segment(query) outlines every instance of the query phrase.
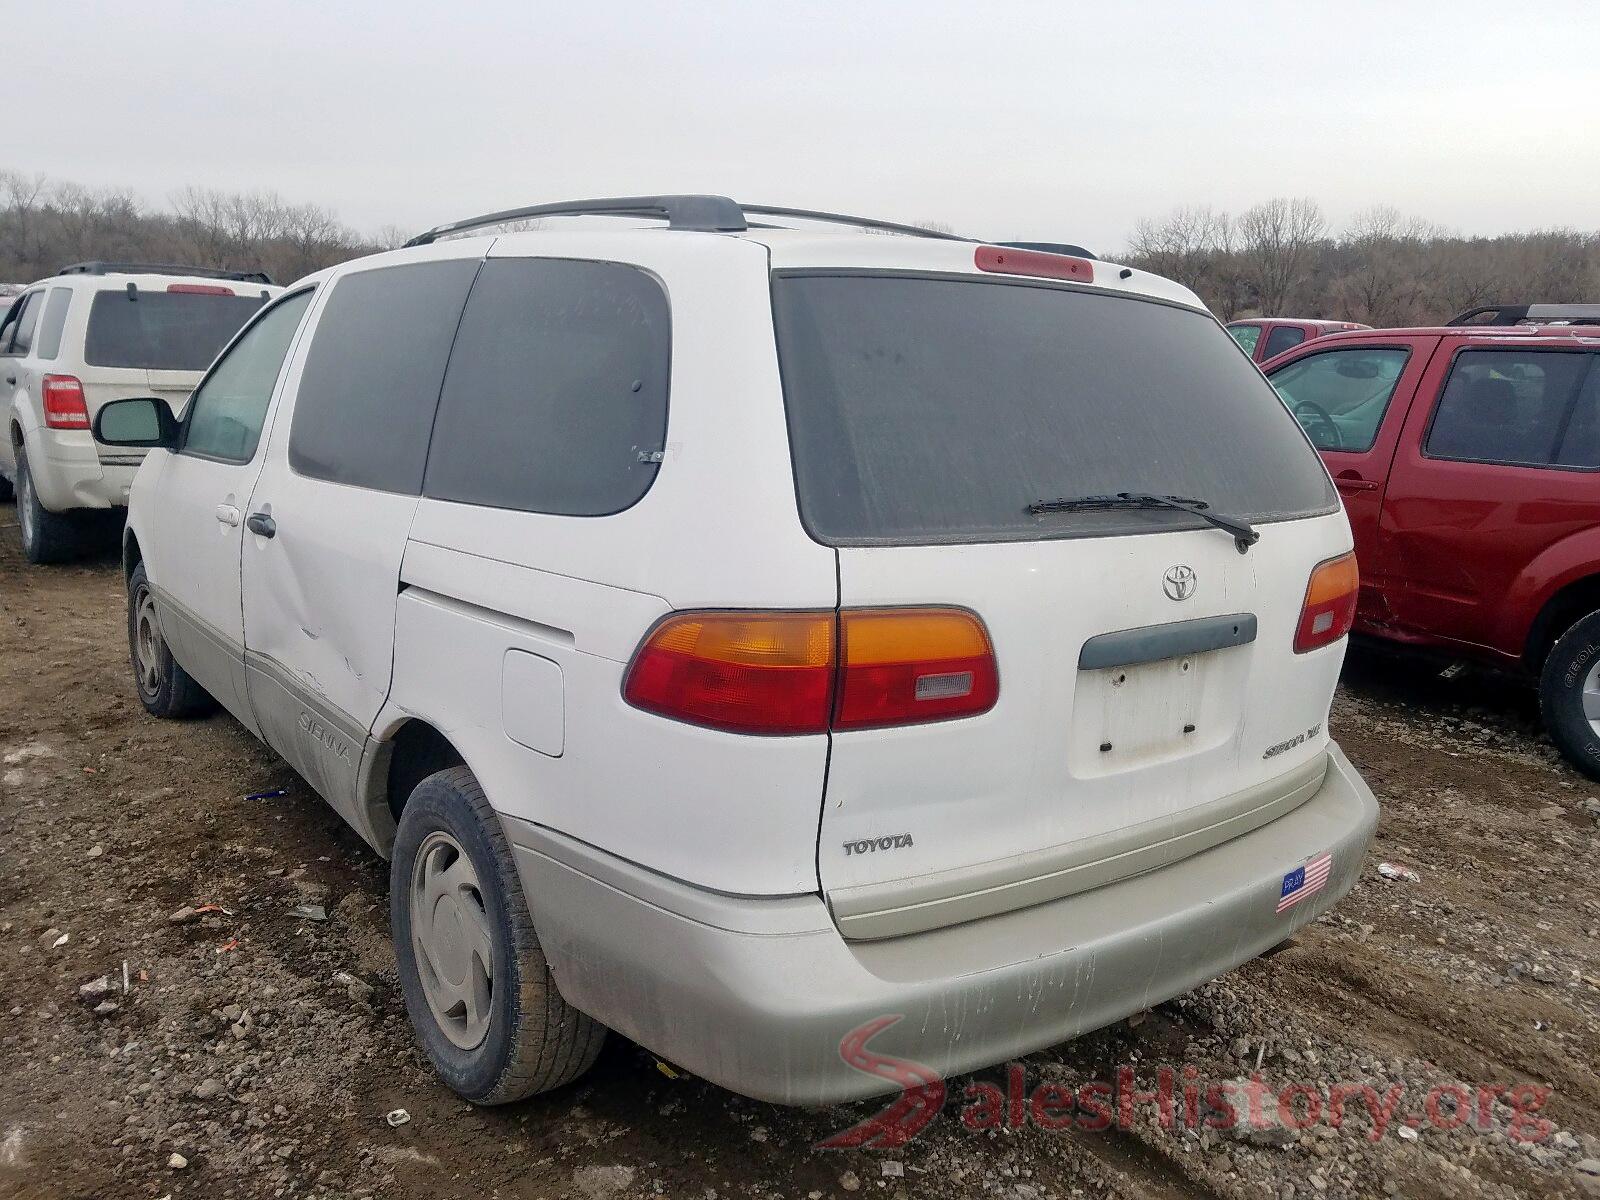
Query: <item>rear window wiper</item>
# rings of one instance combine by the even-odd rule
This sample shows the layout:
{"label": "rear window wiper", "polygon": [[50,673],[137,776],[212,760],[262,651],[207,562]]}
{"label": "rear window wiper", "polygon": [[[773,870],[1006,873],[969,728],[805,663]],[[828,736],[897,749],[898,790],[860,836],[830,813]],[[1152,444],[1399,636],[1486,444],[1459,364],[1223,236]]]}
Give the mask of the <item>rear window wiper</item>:
{"label": "rear window wiper", "polygon": [[1027,506],[1027,512],[1036,515],[1060,512],[1125,509],[1144,509],[1167,508],[1192,514],[1233,536],[1240,553],[1244,553],[1259,540],[1260,534],[1245,519],[1214,512],[1207,503],[1201,500],[1179,496],[1132,492],[1035,501]]}

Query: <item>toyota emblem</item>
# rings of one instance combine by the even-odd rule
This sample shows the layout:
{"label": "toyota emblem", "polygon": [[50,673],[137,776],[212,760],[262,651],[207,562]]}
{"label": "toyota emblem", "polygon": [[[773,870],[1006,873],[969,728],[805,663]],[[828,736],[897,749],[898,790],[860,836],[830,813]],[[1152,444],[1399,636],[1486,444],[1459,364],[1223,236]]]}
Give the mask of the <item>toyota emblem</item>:
{"label": "toyota emblem", "polygon": [[1170,567],[1163,575],[1163,589],[1168,598],[1174,601],[1183,601],[1193,595],[1197,586],[1196,574],[1192,568],[1186,565],[1181,564]]}

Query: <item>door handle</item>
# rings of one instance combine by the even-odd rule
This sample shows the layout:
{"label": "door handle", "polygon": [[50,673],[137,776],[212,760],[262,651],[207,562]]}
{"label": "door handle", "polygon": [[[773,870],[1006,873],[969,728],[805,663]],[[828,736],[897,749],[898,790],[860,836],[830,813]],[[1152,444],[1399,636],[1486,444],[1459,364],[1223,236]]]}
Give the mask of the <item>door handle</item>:
{"label": "door handle", "polygon": [[240,511],[236,506],[224,503],[217,506],[215,510],[215,517],[219,522],[232,527],[237,527],[240,521]]}
{"label": "door handle", "polygon": [[271,538],[275,536],[276,526],[274,519],[268,514],[261,512],[257,512],[249,515],[246,519],[246,526],[252,532],[264,538]]}
{"label": "door handle", "polygon": [[17,378],[14,374],[6,376],[6,383],[12,385],[16,384]]}
{"label": "door handle", "polygon": [[1365,480],[1353,471],[1348,471],[1335,476],[1334,481],[1339,488],[1352,491],[1368,491],[1377,490],[1379,486],[1377,482]]}

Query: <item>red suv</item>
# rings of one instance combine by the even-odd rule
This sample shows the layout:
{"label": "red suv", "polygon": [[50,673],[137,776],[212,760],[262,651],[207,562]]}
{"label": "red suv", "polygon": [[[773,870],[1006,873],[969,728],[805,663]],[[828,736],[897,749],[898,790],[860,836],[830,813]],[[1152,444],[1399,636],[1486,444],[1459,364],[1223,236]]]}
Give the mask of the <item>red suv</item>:
{"label": "red suv", "polygon": [[1352,525],[1361,573],[1356,629],[1366,634],[1526,673],[1538,682],[1544,719],[1557,746],[1582,772],[1600,779],[1600,306],[1547,306],[1494,309],[1503,325],[1472,323],[1479,309],[1446,327],[1370,330],[1333,334],[1301,346],[1272,362],[1268,376],[1321,453],[1343,498]]}
{"label": "red suv", "polygon": [[1250,355],[1253,361],[1262,363],[1302,343],[1337,332],[1366,329],[1371,327],[1352,322],[1312,319],[1259,317],[1234,321],[1227,324],[1226,329]]}

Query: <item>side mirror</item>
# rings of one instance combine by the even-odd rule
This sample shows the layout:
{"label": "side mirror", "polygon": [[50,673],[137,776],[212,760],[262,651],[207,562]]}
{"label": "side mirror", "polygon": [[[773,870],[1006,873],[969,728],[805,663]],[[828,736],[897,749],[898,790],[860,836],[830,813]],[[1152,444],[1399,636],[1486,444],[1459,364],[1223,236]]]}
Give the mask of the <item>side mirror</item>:
{"label": "side mirror", "polygon": [[167,404],[158,398],[135,398],[107,402],[97,412],[91,425],[95,440],[105,445],[133,448],[157,448],[176,449],[179,430],[178,421]]}

